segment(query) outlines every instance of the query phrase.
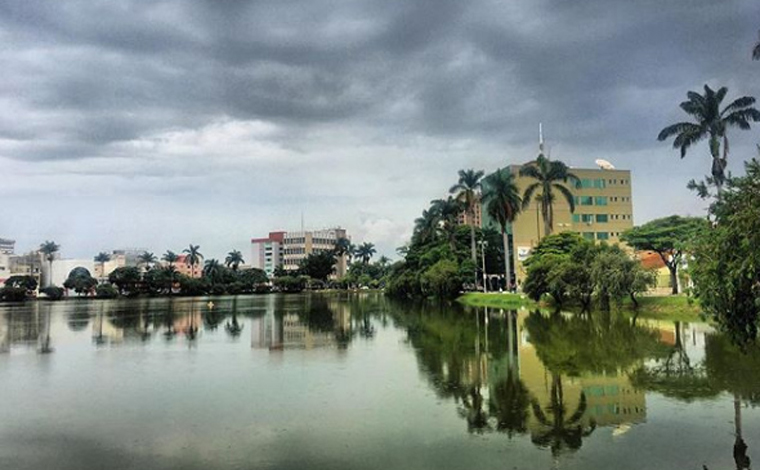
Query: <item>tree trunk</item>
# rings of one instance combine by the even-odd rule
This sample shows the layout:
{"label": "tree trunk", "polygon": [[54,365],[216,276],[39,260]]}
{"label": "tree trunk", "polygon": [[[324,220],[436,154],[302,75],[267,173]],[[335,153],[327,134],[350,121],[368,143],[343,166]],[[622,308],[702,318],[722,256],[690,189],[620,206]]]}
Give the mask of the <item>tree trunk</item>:
{"label": "tree trunk", "polygon": [[476,251],[475,232],[475,228],[473,222],[474,217],[472,217],[470,221],[470,225],[471,247],[471,256],[473,261],[477,266],[477,255]]}
{"label": "tree trunk", "polygon": [[678,284],[677,271],[677,267],[675,263],[671,264],[668,264],[668,268],[670,272],[670,279],[672,287],[672,295],[676,295],[679,293]]}
{"label": "tree trunk", "polygon": [[506,290],[511,292],[511,286],[512,282],[511,275],[511,259],[508,241],[508,235],[504,227],[502,227],[502,232],[504,255],[505,270]]}
{"label": "tree trunk", "polygon": [[542,213],[544,221],[544,228],[545,236],[548,236],[552,234],[552,219],[551,221],[552,216],[550,207],[550,203],[546,202],[547,201],[542,201]]}

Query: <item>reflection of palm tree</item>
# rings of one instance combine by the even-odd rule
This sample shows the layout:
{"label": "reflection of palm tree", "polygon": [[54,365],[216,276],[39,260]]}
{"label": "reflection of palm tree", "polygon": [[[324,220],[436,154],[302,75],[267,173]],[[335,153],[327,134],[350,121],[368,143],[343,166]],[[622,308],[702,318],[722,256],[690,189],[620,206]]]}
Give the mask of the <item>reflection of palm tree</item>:
{"label": "reflection of palm tree", "polygon": [[237,312],[233,309],[231,321],[228,321],[225,325],[225,329],[229,335],[233,338],[239,337],[243,330],[243,326],[239,324],[237,317]]}
{"label": "reflection of palm tree", "polygon": [[510,437],[517,433],[525,433],[527,429],[528,409],[531,403],[529,392],[520,378],[513,372],[509,371],[507,377],[495,385],[491,391],[489,398],[489,413],[496,418],[496,430],[505,433]]}
{"label": "reflection of palm tree", "polygon": [[533,435],[531,439],[537,445],[550,448],[553,455],[557,457],[564,449],[577,450],[582,446],[582,439],[590,435],[595,430],[596,424],[592,418],[588,427],[583,424],[582,419],[587,407],[586,393],[581,392],[578,407],[568,419],[564,399],[562,382],[560,374],[552,373],[552,382],[550,396],[550,402],[546,409],[551,416],[551,420],[541,408],[537,400],[532,400],[532,407],[534,416],[545,428],[543,432]]}
{"label": "reflection of palm tree", "polygon": [[469,387],[462,395],[461,398],[463,409],[459,412],[467,421],[468,432],[482,433],[490,430],[490,425],[488,421],[489,416],[487,411],[484,407],[485,403],[482,393],[480,384]]}

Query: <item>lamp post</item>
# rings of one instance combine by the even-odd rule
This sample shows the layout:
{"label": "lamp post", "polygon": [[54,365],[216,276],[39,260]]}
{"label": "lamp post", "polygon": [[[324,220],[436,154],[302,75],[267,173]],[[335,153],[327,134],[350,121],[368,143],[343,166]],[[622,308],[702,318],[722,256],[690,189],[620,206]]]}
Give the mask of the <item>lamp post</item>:
{"label": "lamp post", "polygon": [[478,242],[481,246],[481,250],[482,272],[482,276],[483,288],[485,294],[487,291],[486,277],[485,262],[485,249],[488,245],[487,241],[483,240],[482,240]]}

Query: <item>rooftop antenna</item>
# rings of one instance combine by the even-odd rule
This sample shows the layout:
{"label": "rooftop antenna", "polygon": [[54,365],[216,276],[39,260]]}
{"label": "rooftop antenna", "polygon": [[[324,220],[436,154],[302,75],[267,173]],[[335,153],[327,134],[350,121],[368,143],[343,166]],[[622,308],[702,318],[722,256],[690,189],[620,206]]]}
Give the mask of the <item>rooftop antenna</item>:
{"label": "rooftop antenna", "polygon": [[542,128],[542,124],[540,121],[539,126],[539,152],[540,154],[544,154],[544,141]]}

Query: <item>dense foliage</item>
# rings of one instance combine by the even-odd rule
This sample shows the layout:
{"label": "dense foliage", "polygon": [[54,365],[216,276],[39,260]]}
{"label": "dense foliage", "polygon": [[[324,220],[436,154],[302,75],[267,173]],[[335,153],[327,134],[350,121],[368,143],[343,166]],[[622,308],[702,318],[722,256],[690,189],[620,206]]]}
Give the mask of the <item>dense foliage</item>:
{"label": "dense foliage", "polygon": [[756,340],[760,318],[760,234],[760,161],[754,159],[745,163],[746,176],[729,178],[725,189],[710,208],[710,213],[714,218],[714,224],[703,232],[696,244],[690,270],[695,284],[695,291],[705,312],[713,316],[722,328],[738,343],[743,344]]}
{"label": "dense foliage", "polygon": [[532,299],[538,301],[545,295],[550,295],[558,309],[570,302],[577,304],[585,311],[589,311],[595,298],[600,309],[609,310],[611,301],[621,302],[627,296],[636,304],[636,294],[643,292],[654,283],[654,274],[646,270],[617,245],[595,244],[574,233],[564,232],[543,239],[525,262],[527,274],[523,287],[524,292]]}

